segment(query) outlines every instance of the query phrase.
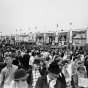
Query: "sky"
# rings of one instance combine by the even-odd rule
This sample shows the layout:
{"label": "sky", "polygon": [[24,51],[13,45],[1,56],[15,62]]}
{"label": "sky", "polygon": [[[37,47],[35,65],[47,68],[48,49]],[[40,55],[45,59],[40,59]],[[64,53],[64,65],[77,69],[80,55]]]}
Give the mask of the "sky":
{"label": "sky", "polygon": [[[75,29],[86,28],[88,27],[88,0],[0,0],[0,35],[17,34],[23,33],[36,32],[42,32],[55,31],[59,31],[63,29],[64,30],[70,30],[70,22],[72,23],[71,28],[72,29],[77,30]],[[58,28],[57,26],[58,23]]]}

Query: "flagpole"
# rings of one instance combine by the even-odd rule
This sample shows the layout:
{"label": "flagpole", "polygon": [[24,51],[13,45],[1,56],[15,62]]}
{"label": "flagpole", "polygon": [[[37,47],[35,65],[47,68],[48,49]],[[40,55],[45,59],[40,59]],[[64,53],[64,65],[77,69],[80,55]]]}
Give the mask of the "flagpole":
{"label": "flagpole", "polygon": [[20,37],[21,35],[21,28],[20,30]]}
{"label": "flagpole", "polygon": [[2,36],[2,30],[0,33],[1,33],[0,38],[1,40]]}
{"label": "flagpole", "polygon": [[46,24],[45,26],[45,34],[46,32]]}
{"label": "flagpole", "polygon": [[28,35],[30,32],[30,27],[28,30]]}
{"label": "flagpole", "polygon": [[88,44],[88,25],[87,27],[86,38],[86,44]]}
{"label": "flagpole", "polygon": [[10,32],[10,40],[11,38],[11,30]]}
{"label": "flagpole", "polygon": [[17,34],[17,28],[16,30],[16,36]]}
{"label": "flagpole", "polygon": [[56,32],[57,32],[58,25],[57,23]]}
{"label": "flagpole", "polygon": [[36,31],[37,27],[35,27],[35,42],[38,42],[36,41],[37,39],[37,35]]}
{"label": "flagpole", "polygon": [[70,21],[70,30],[71,32],[71,27],[72,23]]}
{"label": "flagpole", "polygon": [[45,24],[45,28],[44,37],[44,45],[46,42],[46,26]]}
{"label": "flagpole", "polygon": [[[70,21],[70,44],[72,44],[72,31],[71,27],[72,23]],[[70,49],[72,49],[71,46]]]}

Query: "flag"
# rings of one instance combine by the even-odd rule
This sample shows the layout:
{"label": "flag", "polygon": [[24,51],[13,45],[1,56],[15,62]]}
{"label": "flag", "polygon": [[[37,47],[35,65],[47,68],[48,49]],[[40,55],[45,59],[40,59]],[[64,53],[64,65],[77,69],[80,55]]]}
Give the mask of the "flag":
{"label": "flag", "polygon": [[71,25],[72,25],[71,21],[70,24]]}
{"label": "flag", "polygon": [[57,26],[58,28],[58,23]]}
{"label": "flag", "polygon": [[60,30],[63,31],[63,30],[64,29]]}
{"label": "flag", "polygon": [[37,29],[37,27],[34,28]]}

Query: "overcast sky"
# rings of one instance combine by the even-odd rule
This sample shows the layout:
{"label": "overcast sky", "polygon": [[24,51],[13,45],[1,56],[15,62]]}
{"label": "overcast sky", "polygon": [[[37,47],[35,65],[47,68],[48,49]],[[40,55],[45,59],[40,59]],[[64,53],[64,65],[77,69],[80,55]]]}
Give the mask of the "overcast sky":
{"label": "overcast sky", "polygon": [[[58,23],[58,28],[57,30],[69,30],[70,28],[70,22],[72,22],[71,28],[74,29],[87,28],[88,26],[88,0],[0,0],[0,33],[2,30],[2,34],[8,34],[13,33],[11,34],[16,34],[16,29],[18,34],[19,32],[20,34],[20,29],[22,30],[21,32],[26,32],[24,33],[33,32],[39,32],[37,31],[43,32],[52,31],[56,31],[57,26]],[[37,27],[36,31],[35,28],[35,27]],[[29,29],[30,27],[30,31]]]}

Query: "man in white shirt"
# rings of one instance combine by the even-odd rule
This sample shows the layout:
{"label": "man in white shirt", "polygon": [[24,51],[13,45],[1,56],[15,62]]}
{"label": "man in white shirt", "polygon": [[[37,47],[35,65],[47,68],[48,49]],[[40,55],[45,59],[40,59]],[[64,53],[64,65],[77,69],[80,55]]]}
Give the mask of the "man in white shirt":
{"label": "man in white shirt", "polygon": [[34,56],[35,56],[35,52],[32,52],[32,54],[29,60],[29,65],[31,68],[35,59]]}
{"label": "man in white shirt", "polygon": [[38,77],[40,78],[37,80],[37,82],[35,88],[61,88],[61,84],[59,80],[58,81],[59,74],[61,71],[61,70],[56,62],[52,62],[49,67],[48,70],[49,71],[47,75],[45,76]]}
{"label": "man in white shirt", "polygon": [[[19,68],[18,67],[12,64],[12,59],[11,55],[8,55],[5,59],[5,63],[8,65],[2,69],[0,77],[0,85],[6,87],[4,86],[9,86],[11,81],[13,80],[14,75],[15,71]],[[2,83],[3,81],[3,85]]]}

